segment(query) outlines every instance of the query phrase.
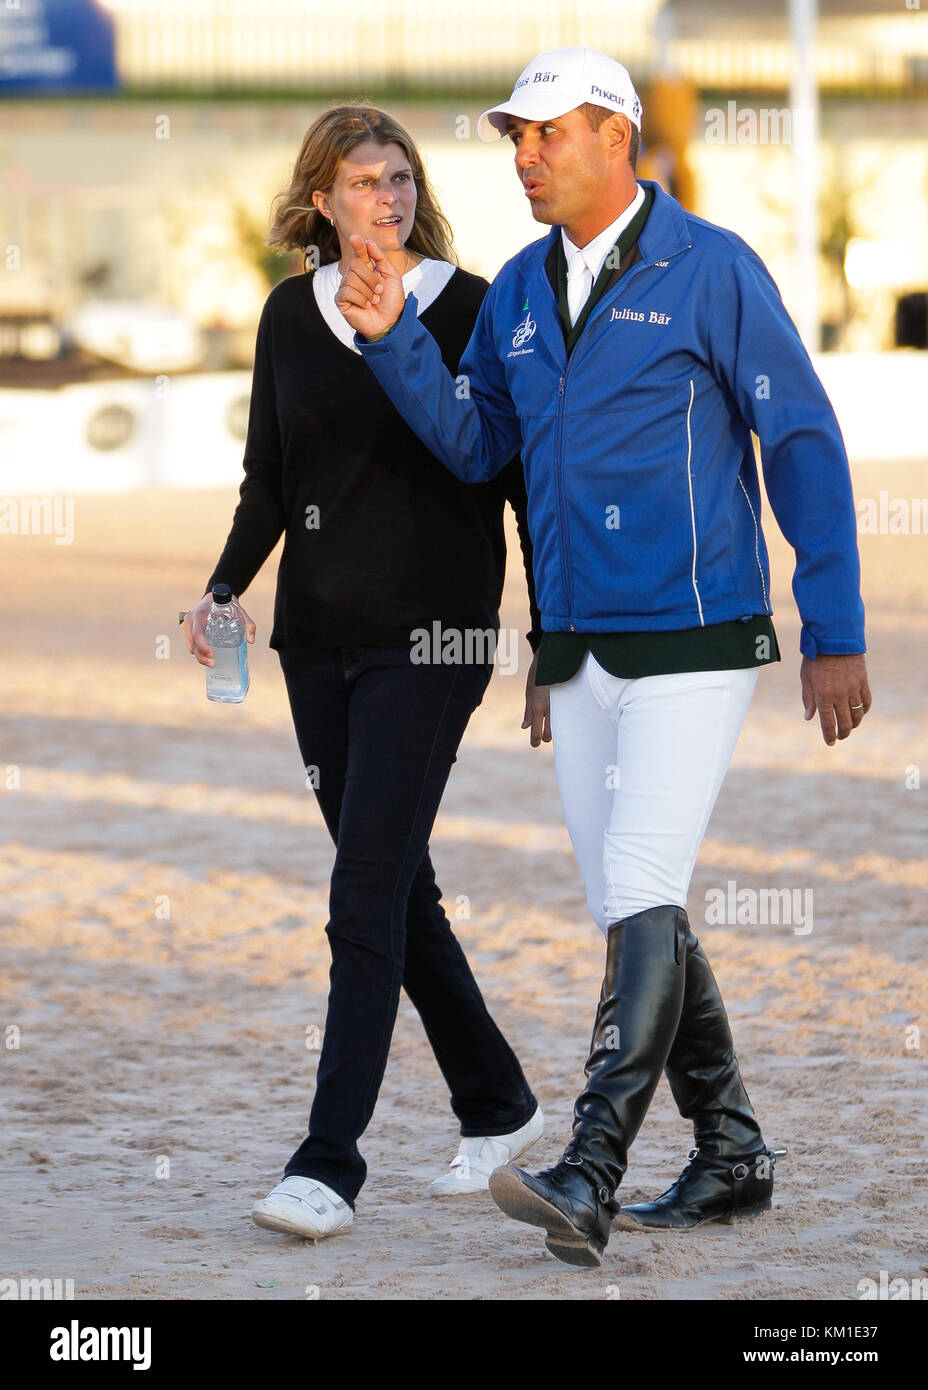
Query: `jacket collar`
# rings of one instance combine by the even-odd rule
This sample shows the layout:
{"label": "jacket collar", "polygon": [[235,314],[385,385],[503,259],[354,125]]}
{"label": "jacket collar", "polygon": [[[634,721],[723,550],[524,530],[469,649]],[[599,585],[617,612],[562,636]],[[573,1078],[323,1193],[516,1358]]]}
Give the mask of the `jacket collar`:
{"label": "jacket collar", "polygon": [[[692,243],[686,220],[686,214],[677,200],[663,190],[654,180],[638,179],[643,188],[653,187],[654,199],[647,220],[639,238],[639,247],[642,259],[646,261],[666,258],[689,247]],[[543,269],[552,248],[560,237],[561,231],[560,225],[554,224],[544,239],[535,244],[538,248],[536,263]]]}

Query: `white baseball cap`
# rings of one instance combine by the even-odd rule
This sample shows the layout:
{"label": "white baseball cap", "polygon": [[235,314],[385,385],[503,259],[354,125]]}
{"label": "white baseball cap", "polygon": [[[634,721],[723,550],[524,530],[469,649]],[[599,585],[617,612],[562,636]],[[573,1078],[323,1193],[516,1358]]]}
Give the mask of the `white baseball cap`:
{"label": "white baseball cap", "polygon": [[509,100],[482,113],[478,120],[477,131],[482,140],[491,141],[504,135],[507,117],[512,116],[531,121],[553,119],[589,102],[622,113],[640,130],[641,122],[641,104],[626,68],[603,52],[589,48],[574,46],[549,51],[536,56],[523,70],[516,82]]}

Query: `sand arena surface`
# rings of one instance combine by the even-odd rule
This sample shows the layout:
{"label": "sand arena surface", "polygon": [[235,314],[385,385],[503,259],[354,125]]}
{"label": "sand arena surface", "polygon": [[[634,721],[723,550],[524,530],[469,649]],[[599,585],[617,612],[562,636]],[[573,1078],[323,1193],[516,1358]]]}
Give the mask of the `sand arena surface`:
{"label": "sand arena surface", "polygon": [[[857,1299],[862,1278],[926,1278],[926,922],[928,787],[906,788],[907,767],[928,778],[926,536],[861,537],[873,710],[858,733],[830,750],[800,713],[797,615],[790,591],[791,555],[765,506],[782,664],[764,670],[695,870],[688,910],[724,990],[745,1079],[769,1141],[791,1149],[778,1168],[774,1211],[752,1224],[674,1237],[614,1233],[601,1272],[568,1269],[545,1252],[541,1233],[505,1220],[486,1195],[438,1203],[424,1192],[458,1142],[445,1088],[412,1006],[403,998],[381,1099],[361,1146],[370,1170],[351,1232],[319,1246],[257,1229],[248,1215],[304,1134],[318,1053],[305,1045],[324,1024],[328,955],[324,930],[333,848],[304,779],[277,657],[268,650],[276,553],[244,598],[259,627],[249,695],[242,706],[213,705],[177,627],[177,611],[196,602],[228,530],[236,492],[77,497],[74,544],[57,547],[47,535],[2,538],[7,654],[2,666],[2,961],[3,1277],[73,1278],[75,1298],[390,1298]],[[526,646],[518,676],[496,675],[466,734],[431,841],[443,898],[496,1018],[512,1040],[549,1119],[529,1166],[556,1160],[567,1137],[602,973],[602,939],[590,919],[560,811],[550,747],[532,750],[521,727]],[[633,1151],[623,1200],[657,1195],[679,1172],[691,1139],[663,1081]],[[738,887],[814,890],[813,931],[777,924],[706,926],[706,893],[734,881]],[[925,494],[923,467],[854,468],[856,495]],[[526,630],[525,596],[513,542],[502,622]],[[170,638],[170,659],[155,659],[158,637]]]}

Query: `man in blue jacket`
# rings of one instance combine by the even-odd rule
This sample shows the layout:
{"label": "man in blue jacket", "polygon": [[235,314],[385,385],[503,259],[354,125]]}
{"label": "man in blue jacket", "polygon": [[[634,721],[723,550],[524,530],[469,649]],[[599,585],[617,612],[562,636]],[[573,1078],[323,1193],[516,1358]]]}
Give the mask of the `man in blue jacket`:
{"label": "man in blue jacket", "polygon": [[[642,108],[626,69],[595,49],[567,48],[539,55],[522,71],[510,99],[480,116],[480,135],[512,139],[516,170],[535,218],[552,230],[507,262],[487,293],[457,378],[451,378],[399,277],[375,242],[352,238],[357,253],[336,298],[376,378],[420,437],[457,477],[477,483],[493,477],[518,450],[523,456],[542,637],[527,687],[533,745],[552,735],[559,791],[591,912],[607,938],[606,970],[571,1138],[559,1163],[536,1175],[508,1165],[495,1171],[489,1189],[505,1213],[545,1229],[547,1249],[570,1264],[599,1266],[612,1223],[637,1229],[688,1228],[770,1207],[775,1153],[768,1149],[740,1076],[727,1017],[713,974],[684,912],[693,866],[762,666],[778,659],[752,431],[759,436],[767,494],[781,529],[797,554],[793,588],[802,621],[801,683],[806,719],[818,712],[825,743],[848,737],[870,707],[854,507],[847,458],[834,413],[769,272],[741,238],[684,210],[655,183],[634,178]],[[620,1209],[614,1194],[663,1070],[681,1114],[693,1121],[696,1146],[680,1178],[655,1201]]]}

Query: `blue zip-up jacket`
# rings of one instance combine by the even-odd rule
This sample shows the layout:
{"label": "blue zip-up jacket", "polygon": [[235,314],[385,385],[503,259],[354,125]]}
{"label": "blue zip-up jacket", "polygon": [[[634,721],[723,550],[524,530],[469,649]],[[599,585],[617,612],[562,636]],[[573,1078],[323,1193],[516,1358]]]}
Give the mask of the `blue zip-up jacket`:
{"label": "blue zip-up jacket", "polygon": [[855,508],[846,451],[833,409],[769,273],[756,253],[737,235],[695,216],[654,183],[654,201],[638,241],[640,259],[599,299],[568,360],[557,302],[543,266],[559,227],[509,259],[491,285],[454,379],[408,296],[398,323],[375,343],[356,334],[354,341],[397,408],[427,446],[458,478],[476,483],[490,479],[520,450],[525,473],[537,599],[544,631],[607,632],[690,628],[772,611],[768,556],[761,527],[760,493],[751,430],[759,436],[766,491],[780,528],[796,553],[793,589],[802,622],[800,650],[807,657],[865,651]]}

